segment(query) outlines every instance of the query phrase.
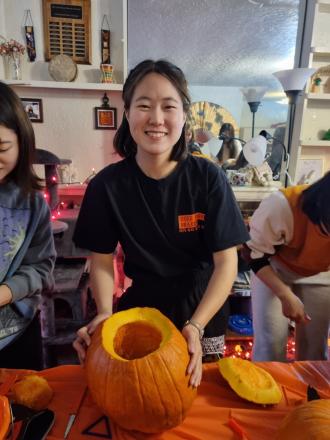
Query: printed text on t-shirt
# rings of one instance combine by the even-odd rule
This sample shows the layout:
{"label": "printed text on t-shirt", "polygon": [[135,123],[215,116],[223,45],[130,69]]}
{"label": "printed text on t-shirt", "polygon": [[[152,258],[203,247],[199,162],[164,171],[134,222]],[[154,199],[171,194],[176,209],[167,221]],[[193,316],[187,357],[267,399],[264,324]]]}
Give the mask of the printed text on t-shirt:
{"label": "printed text on t-shirt", "polygon": [[178,215],[179,232],[191,232],[196,231],[203,228],[204,226],[205,225],[200,222],[204,222],[205,218],[205,214],[203,213],[197,212],[197,213],[186,215]]}

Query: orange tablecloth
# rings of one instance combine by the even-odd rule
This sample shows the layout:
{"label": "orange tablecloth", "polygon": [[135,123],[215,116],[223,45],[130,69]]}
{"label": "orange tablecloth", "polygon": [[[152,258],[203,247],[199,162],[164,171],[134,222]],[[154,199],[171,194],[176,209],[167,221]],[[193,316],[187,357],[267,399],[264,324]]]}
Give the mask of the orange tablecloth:
{"label": "orange tablecloth", "polygon": [[[183,424],[171,430],[158,435],[147,435],[125,432],[116,425],[111,426],[113,440],[197,440],[240,439],[239,435],[232,430],[228,425],[229,418],[233,418],[246,434],[246,439],[268,440],[272,439],[282,419],[290,409],[305,401],[307,385],[314,387],[318,392],[321,398],[330,398],[330,362],[321,361],[307,362],[279,363],[258,363],[271,374],[283,388],[283,398],[279,405],[269,407],[265,407],[250,403],[238,397],[221,376],[215,363],[204,365],[203,381],[199,388],[197,397]],[[86,384],[84,378],[84,370],[79,366],[62,366],[42,371],[40,374],[48,380],[55,392],[54,397],[49,406],[56,413],[56,422],[47,439],[52,440],[62,440],[70,413],[75,413],[83,396],[82,404],[75,422],[70,432],[68,440],[86,440],[100,437],[82,435],[82,431],[98,419],[102,415],[93,403],[90,395],[86,390]],[[12,371],[1,369],[0,374],[0,382],[4,381],[7,374]],[[93,428],[93,432],[105,433],[105,426],[102,422],[98,428]]]}

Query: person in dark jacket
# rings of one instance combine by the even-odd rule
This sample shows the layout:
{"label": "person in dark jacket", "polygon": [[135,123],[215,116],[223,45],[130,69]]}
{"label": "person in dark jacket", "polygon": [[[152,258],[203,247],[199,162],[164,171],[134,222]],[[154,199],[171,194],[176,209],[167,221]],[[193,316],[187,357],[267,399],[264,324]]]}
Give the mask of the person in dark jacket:
{"label": "person in dark jacket", "polygon": [[52,272],[55,260],[55,251],[51,226],[49,209],[41,190],[41,184],[32,167],[32,160],[35,149],[35,139],[32,126],[19,98],[10,87],[0,81],[0,367],[38,369],[42,368],[40,329],[37,313],[41,290],[52,288],[53,282]]}

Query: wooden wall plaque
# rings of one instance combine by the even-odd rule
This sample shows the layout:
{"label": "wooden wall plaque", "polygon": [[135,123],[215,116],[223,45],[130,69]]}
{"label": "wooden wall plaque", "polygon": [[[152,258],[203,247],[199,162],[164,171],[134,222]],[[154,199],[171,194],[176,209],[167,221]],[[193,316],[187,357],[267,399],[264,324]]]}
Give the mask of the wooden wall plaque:
{"label": "wooden wall plaque", "polygon": [[91,64],[91,0],[43,0],[44,35],[45,43],[45,58],[48,62],[53,56],[63,54],[72,58],[76,63],[83,64]]}

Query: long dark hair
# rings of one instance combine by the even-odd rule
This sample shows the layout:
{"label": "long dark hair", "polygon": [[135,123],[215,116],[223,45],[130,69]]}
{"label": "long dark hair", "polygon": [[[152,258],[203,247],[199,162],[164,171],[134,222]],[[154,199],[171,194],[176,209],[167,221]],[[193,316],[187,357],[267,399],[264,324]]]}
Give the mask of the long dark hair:
{"label": "long dark hair", "polygon": [[[235,158],[235,141],[232,139],[228,141],[224,141],[224,144],[217,155],[217,159],[221,162],[223,158],[224,150],[224,145],[228,146],[229,152],[229,158]],[[219,132],[219,136],[225,132],[225,131],[229,131],[229,137],[231,138],[235,137],[234,126],[230,123],[223,123],[221,127]]]}
{"label": "long dark hair", "polygon": [[327,174],[304,190],[301,197],[301,206],[302,210],[314,224],[318,225],[324,232],[330,234],[330,171]]}
{"label": "long dark hair", "polygon": [[16,166],[6,178],[6,180],[13,180],[21,189],[24,194],[28,194],[33,192],[42,188],[41,181],[34,172],[32,165],[35,152],[35,137],[32,125],[23,107],[21,100],[9,86],[0,81],[0,125],[5,127],[14,131],[18,139],[18,146],[19,150],[18,159]]}
{"label": "long dark hair", "polygon": [[[157,73],[169,80],[178,92],[181,98],[184,112],[188,112],[191,102],[188,90],[187,82],[181,69],[166,60],[145,60],[131,70],[124,84],[122,96],[124,103],[124,108],[127,112],[129,110],[135,89],[145,76],[151,73]],[[115,135],[114,140],[114,147],[120,156],[127,157],[135,155],[137,150],[137,145],[131,135],[128,122],[124,112],[122,122]],[[187,150],[185,138],[185,127],[184,125],[180,138],[173,148],[170,156],[170,160],[179,161],[187,156]]]}

